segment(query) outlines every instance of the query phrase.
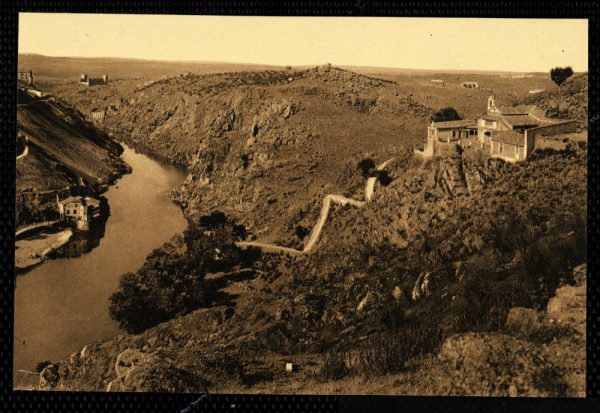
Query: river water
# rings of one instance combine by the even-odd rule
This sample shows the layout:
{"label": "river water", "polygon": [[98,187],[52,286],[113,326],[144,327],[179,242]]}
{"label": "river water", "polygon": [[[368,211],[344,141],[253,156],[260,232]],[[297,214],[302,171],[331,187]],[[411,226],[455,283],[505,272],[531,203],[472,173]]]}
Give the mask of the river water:
{"label": "river water", "polygon": [[183,184],[186,174],[180,169],[156,161],[123,144],[124,150],[122,157],[133,169],[132,173],[124,176],[104,194],[110,206],[110,214],[98,246],[78,257],[53,259],[16,278],[14,338],[14,369],[32,370],[38,362],[46,360],[57,361],[98,340],[107,340],[122,332],[109,315],[109,296],[118,289],[119,278],[123,273],[137,270],[150,252],[185,229],[186,222],[180,210],[169,198],[169,191]]}

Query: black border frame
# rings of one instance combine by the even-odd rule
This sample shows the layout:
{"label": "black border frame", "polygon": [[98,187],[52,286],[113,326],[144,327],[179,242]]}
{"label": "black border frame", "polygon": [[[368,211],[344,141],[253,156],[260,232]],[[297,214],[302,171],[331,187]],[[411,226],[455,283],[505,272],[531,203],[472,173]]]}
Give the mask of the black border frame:
{"label": "black border frame", "polygon": [[[369,410],[379,412],[408,410],[443,411],[566,411],[600,411],[600,335],[598,331],[600,316],[600,280],[598,276],[598,257],[593,253],[600,234],[596,221],[600,211],[596,189],[600,183],[598,172],[599,150],[597,131],[600,118],[600,101],[598,97],[598,71],[600,8],[590,1],[564,2],[551,1],[543,2],[492,1],[487,3],[468,1],[443,2],[437,1],[405,2],[357,0],[353,1],[262,1],[210,0],[195,4],[183,1],[149,0],[110,0],[81,3],[71,0],[56,1],[21,0],[4,3],[0,7],[0,60],[2,64],[0,72],[0,117],[2,174],[1,221],[0,290],[3,297],[1,307],[2,332],[0,344],[0,411],[58,411],[63,412],[96,411],[195,411],[334,411],[355,412]],[[14,74],[17,66],[18,12],[38,12],[253,15],[347,16],[467,17],[541,18],[589,18],[589,111],[588,232],[587,383],[587,399],[523,399],[507,398],[368,396],[222,395],[56,392],[25,392],[12,390],[12,370],[14,267],[14,252],[15,148],[12,137],[16,128]]]}

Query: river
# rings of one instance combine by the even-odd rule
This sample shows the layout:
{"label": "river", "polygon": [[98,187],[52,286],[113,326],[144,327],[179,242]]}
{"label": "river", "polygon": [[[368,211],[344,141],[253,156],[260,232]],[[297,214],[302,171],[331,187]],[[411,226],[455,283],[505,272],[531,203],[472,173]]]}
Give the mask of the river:
{"label": "river", "polygon": [[181,169],[156,161],[123,144],[124,150],[122,157],[133,169],[132,173],[124,176],[104,194],[110,206],[110,214],[98,246],[77,258],[60,258],[49,260],[30,271],[16,277],[14,339],[14,368],[32,370],[38,362],[46,360],[57,361],[67,357],[84,346],[99,340],[107,340],[122,332],[109,315],[109,296],[117,290],[120,276],[126,272],[138,270],[150,252],[185,229],[186,222],[181,211],[169,198],[169,192],[183,183],[186,175]]}

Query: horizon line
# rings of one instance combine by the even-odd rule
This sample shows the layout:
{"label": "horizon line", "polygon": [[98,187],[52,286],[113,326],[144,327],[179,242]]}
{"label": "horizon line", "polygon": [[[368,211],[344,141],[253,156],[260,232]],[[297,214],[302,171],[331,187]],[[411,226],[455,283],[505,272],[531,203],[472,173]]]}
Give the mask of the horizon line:
{"label": "horizon line", "polygon": [[[200,60],[180,60],[115,56],[73,56],[51,55],[33,52],[18,52],[18,56],[28,55],[32,55],[50,58],[79,59],[116,59],[146,62],[177,63],[206,64],[218,64],[277,67],[316,67],[328,64],[335,67],[349,67],[379,69],[405,70],[409,71],[452,72],[476,72],[499,73],[517,73],[521,74],[536,73],[549,73],[550,69],[544,71],[538,70],[517,71],[490,69],[479,69],[475,68],[471,69],[433,68],[400,67],[386,66],[368,66],[353,64],[341,64],[330,62],[307,64],[309,63],[295,64],[278,64],[266,63],[244,62]],[[588,73],[588,70],[582,71],[578,71],[574,70],[574,72],[579,74]]]}

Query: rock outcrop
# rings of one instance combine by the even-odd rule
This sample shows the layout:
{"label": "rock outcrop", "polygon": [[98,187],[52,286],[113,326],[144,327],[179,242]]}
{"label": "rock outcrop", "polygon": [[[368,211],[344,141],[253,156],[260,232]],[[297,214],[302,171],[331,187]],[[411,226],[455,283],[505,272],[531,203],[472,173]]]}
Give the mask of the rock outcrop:
{"label": "rock outcrop", "polygon": [[505,333],[470,333],[454,335],[446,339],[438,356],[443,365],[444,377],[436,378],[437,394],[495,396],[559,397],[564,396],[585,397],[585,344],[586,284],[585,280],[586,264],[574,268],[575,284],[558,288],[554,297],[549,302],[545,312],[524,308],[514,308],[509,312]]}
{"label": "rock outcrop", "polygon": [[118,355],[115,364],[115,370],[116,378],[107,385],[106,391],[137,392],[162,392],[177,393],[207,391],[203,388],[202,379],[191,373],[176,367],[171,360],[135,349],[128,348]]}

